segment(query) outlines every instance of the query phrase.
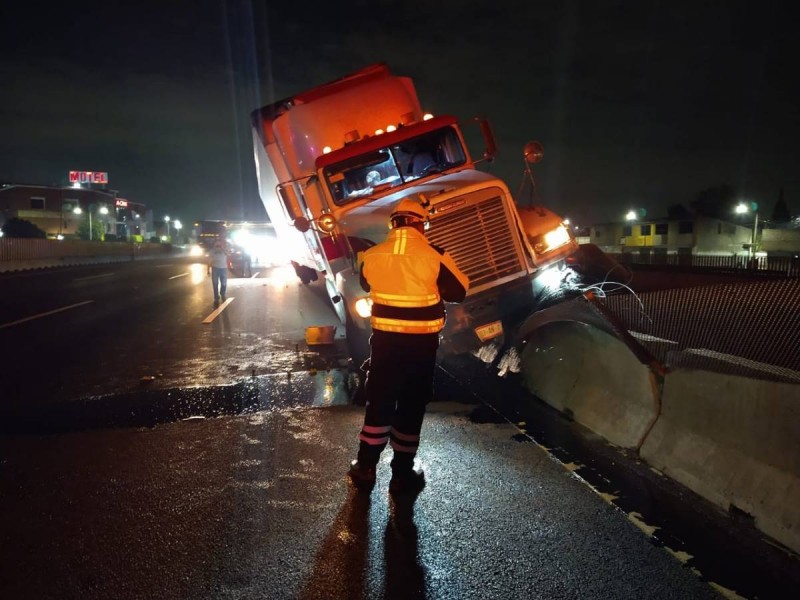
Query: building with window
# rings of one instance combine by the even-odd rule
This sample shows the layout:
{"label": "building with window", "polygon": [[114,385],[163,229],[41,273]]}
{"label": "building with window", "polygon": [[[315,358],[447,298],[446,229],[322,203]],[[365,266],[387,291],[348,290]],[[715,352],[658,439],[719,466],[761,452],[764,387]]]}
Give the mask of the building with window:
{"label": "building with window", "polygon": [[[145,205],[120,198],[116,191],[70,186],[52,186],[10,183],[0,183],[0,228],[8,219],[17,218],[29,221],[44,231],[50,239],[77,238],[80,227],[91,220],[100,223],[103,239],[126,241],[130,239],[147,240],[153,233],[153,213]],[[99,228],[94,224],[94,231]]]}
{"label": "building with window", "polygon": [[[607,253],[616,254],[635,253],[652,256],[675,254],[682,255],[749,256],[753,237],[753,224],[744,225],[720,219],[698,215],[687,218],[678,220],[664,219],[643,219],[634,221],[603,223],[584,228],[577,235],[579,243],[594,243]],[[767,252],[771,254],[800,252],[800,229],[773,229],[760,225],[755,237],[756,251],[760,253]]]}

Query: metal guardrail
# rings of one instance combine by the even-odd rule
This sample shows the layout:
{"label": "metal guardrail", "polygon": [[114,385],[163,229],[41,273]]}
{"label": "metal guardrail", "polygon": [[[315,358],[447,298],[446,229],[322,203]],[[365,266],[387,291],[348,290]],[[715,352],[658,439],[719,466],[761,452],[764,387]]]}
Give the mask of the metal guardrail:
{"label": "metal guardrail", "polygon": [[630,252],[618,254],[608,254],[621,264],[675,266],[679,267],[741,272],[741,271],[778,274],[790,277],[800,277],[800,259],[793,256],[759,256],[752,258],[743,256],[686,255]]}
{"label": "metal guardrail", "polygon": [[783,278],[770,280],[755,280],[751,283],[727,283],[638,293],[613,293],[597,300],[621,322],[634,338],[668,369],[679,368],[699,369],[783,382],[800,383],[800,278]]}

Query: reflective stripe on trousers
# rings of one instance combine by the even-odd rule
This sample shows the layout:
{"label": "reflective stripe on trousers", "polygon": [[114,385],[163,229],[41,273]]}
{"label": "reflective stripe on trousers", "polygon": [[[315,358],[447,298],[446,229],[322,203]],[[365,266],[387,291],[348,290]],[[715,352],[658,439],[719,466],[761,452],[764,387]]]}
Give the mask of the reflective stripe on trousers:
{"label": "reflective stripe on trousers", "polygon": [[385,446],[390,437],[390,426],[378,426],[368,425],[364,424],[358,437],[361,442],[374,446],[382,445]]}
{"label": "reflective stripe on trousers", "polygon": [[419,445],[420,437],[419,435],[405,434],[392,427],[390,433],[390,444],[393,450],[397,452],[404,452],[414,454],[416,454]]}

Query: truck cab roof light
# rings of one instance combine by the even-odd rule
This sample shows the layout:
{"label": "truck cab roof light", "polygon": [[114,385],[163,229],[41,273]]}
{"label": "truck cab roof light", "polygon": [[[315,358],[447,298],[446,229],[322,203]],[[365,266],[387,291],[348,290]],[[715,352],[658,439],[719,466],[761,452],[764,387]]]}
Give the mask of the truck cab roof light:
{"label": "truck cab roof light", "polygon": [[358,141],[360,138],[360,133],[356,130],[351,130],[344,135],[345,144],[349,144]]}
{"label": "truck cab roof light", "polygon": [[423,120],[426,121],[431,119],[435,116],[431,113],[425,113],[423,117]]}
{"label": "truck cab roof light", "polygon": [[384,133],[384,130],[382,129],[378,129],[376,130],[375,131],[375,136],[380,135]]}
{"label": "truck cab roof light", "polygon": [[322,150],[323,154],[327,154],[331,152],[332,150],[333,149],[329,146],[324,146]]}
{"label": "truck cab roof light", "polygon": [[395,126],[390,124],[386,127],[386,131],[388,132],[392,132],[396,130],[396,128]]}

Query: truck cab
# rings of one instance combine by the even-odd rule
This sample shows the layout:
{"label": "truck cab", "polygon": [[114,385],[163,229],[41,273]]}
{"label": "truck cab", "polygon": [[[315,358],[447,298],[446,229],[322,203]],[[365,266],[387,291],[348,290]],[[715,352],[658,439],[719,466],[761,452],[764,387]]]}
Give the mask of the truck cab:
{"label": "truck cab", "polygon": [[302,281],[322,276],[337,315],[346,326],[349,347],[355,362],[368,355],[369,301],[358,280],[358,254],[386,237],[392,208],[406,197],[414,196],[427,205],[430,214],[426,237],[447,250],[471,282],[466,302],[449,308],[442,347],[457,352],[468,351],[504,334],[504,322],[530,310],[538,274],[575,252],[577,244],[559,217],[544,207],[522,220],[505,182],[476,168],[476,163],[493,157],[496,147],[487,121],[475,120],[484,135],[485,151],[478,162],[471,157],[456,117],[445,115],[435,117],[422,112],[411,80],[393,75],[382,63],[253,112],[255,156],[261,196],[268,214]]}

